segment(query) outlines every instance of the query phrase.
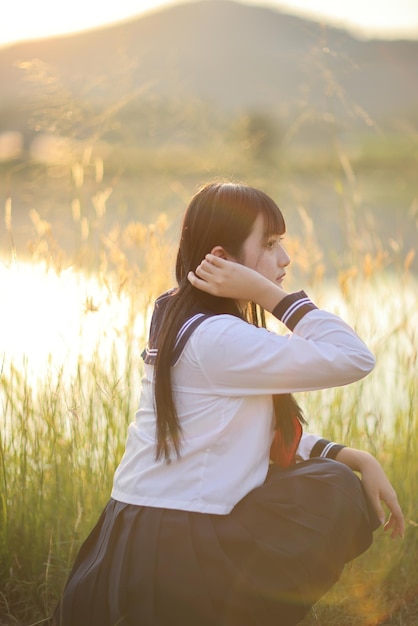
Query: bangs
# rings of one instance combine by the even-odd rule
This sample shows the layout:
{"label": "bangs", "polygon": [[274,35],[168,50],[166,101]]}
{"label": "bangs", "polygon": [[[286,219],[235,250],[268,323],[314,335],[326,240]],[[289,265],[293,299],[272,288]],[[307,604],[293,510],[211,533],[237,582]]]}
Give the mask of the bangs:
{"label": "bangs", "polygon": [[265,224],[266,236],[277,234],[281,235],[285,233],[286,227],[284,218],[279,208],[272,198],[262,191],[255,188],[239,184],[227,183],[219,186],[218,191],[218,198],[224,206],[229,206],[233,213],[236,220],[242,220],[248,224],[253,223],[258,213],[263,215]]}
{"label": "bangs", "polygon": [[267,237],[273,235],[283,235],[286,231],[286,224],[282,213],[274,201],[268,196],[262,192],[261,193],[260,212],[263,214],[265,226],[265,234]]}

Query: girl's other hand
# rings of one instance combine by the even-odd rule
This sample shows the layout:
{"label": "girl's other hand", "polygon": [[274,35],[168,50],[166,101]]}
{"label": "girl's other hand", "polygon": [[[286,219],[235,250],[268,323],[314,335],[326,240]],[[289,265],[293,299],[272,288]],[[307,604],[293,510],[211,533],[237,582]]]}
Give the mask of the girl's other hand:
{"label": "girl's other hand", "polygon": [[[360,472],[363,484],[370,501],[380,521],[384,526],[385,531],[391,531],[391,538],[403,537],[405,530],[405,523],[403,513],[398,501],[397,495],[379,462],[373,456],[366,452],[352,448],[343,448],[337,455],[336,460],[342,462],[354,470]],[[389,518],[385,523],[385,514],[381,502],[385,503],[389,510]]]}

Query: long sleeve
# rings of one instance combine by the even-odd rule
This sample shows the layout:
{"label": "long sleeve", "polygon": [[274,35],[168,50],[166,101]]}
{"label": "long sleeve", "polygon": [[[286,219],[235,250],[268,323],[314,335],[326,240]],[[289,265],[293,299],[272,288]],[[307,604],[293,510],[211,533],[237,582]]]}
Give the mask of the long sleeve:
{"label": "long sleeve", "polygon": [[262,328],[257,328],[237,318],[225,315],[214,316],[202,323],[189,340],[195,358],[208,389],[214,390],[221,395],[243,395],[287,393],[334,387],[348,384],[363,378],[373,369],[375,362],[373,355],[351,327],[336,315],[317,309],[303,293],[287,296],[280,304],[280,311],[274,313],[294,332],[285,336],[279,335]]}

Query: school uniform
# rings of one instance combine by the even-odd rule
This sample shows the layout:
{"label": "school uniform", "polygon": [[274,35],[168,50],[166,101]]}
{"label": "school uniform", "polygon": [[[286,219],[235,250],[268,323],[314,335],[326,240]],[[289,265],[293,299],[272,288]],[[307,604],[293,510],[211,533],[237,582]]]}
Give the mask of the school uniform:
{"label": "school uniform", "polygon": [[[140,404],[133,423],[129,427],[125,453],[115,474],[111,499],[94,530],[81,548],[55,616],[58,626],[289,626],[298,623],[312,606],[338,579],[345,564],[367,549],[378,524],[365,496],[360,480],[350,469],[334,460],[341,446],[312,434],[298,434],[290,458],[283,458],[275,435],[272,395],[345,385],[365,376],[374,367],[374,357],[350,327],[337,316],[318,309],[302,291],[285,297],[272,313],[292,331],[284,337],[263,328],[258,328],[232,315],[197,312],[181,327],[172,361],[172,387],[182,431],[180,458],[156,461],[156,421],[154,405],[154,375],[155,345],[169,293],[157,300],[146,351]],[[273,444],[277,463],[269,462]]]}

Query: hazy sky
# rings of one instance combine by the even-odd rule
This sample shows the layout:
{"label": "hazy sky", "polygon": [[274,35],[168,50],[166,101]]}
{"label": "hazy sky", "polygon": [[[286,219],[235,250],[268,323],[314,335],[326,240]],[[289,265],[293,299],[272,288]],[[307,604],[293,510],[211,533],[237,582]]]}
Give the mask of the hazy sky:
{"label": "hazy sky", "polygon": [[[29,39],[82,30],[126,19],[144,12],[160,7],[183,2],[188,0],[103,0],[99,3],[82,0],[72,0],[68,2],[60,2],[56,0],[5,0],[0,11],[0,45],[19,40]],[[364,35],[394,37],[404,36],[418,39],[418,0],[240,0],[248,4],[256,4],[275,7],[295,13],[326,20]]]}

